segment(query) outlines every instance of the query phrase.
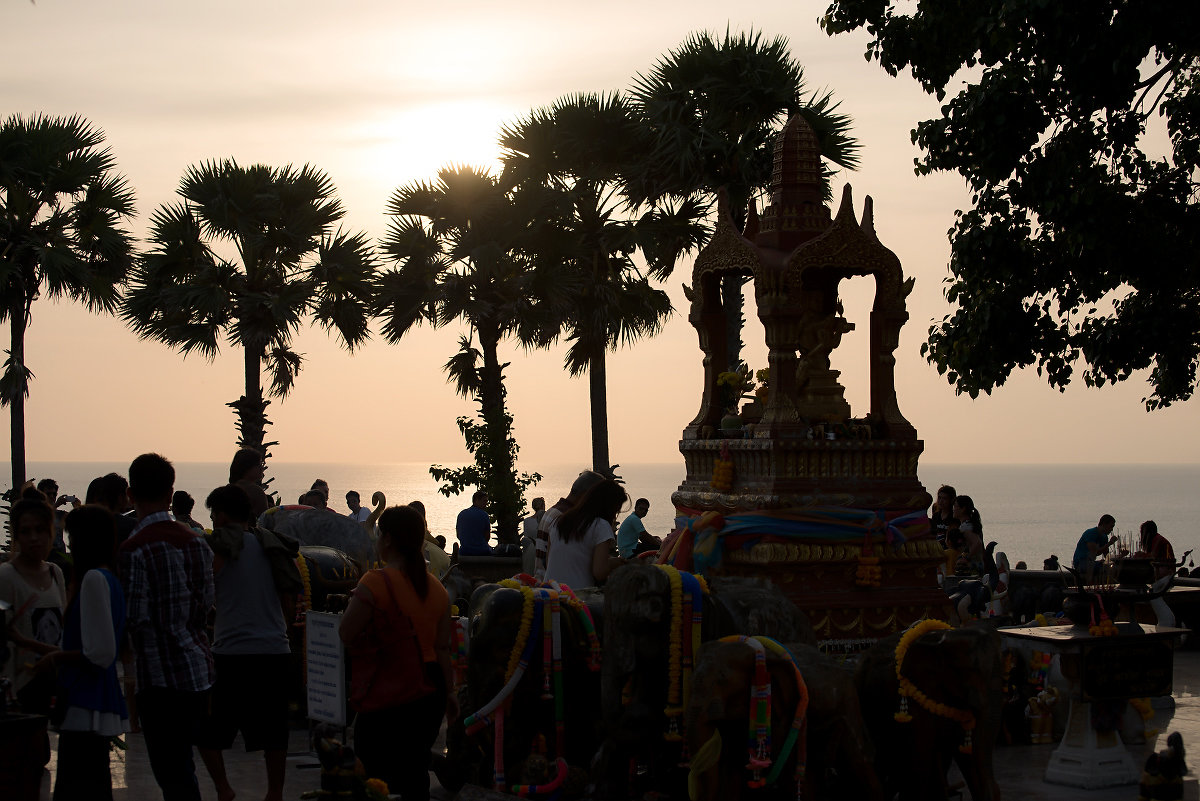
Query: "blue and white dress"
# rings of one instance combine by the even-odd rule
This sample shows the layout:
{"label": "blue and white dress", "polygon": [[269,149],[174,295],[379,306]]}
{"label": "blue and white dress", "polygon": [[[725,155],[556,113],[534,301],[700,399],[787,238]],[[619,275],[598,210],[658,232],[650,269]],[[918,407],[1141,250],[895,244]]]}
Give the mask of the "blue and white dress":
{"label": "blue and white dress", "polygon": [[63,665],[59,672],[60,687],[66,692],[67,709],[60,731],[91,732],[108,738],[128,731],[128,711],[121,689],[116,667],[126,614],[124,594],[116,576],[105,568],[89,570],[83,578],[78,595],[67,608],[63,644],[63,650],[82,652],[85,661]]}

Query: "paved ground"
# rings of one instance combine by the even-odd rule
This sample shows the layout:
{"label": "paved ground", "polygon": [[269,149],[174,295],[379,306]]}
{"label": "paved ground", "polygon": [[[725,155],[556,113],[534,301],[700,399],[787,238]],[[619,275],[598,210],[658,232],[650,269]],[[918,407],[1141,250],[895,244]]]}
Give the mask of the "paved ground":
{"label": "paved ground", "polygon": [[[1137,785],[1088,791],[1044,783],[1042,777],[1054,745],[1041,745],[996,749],[996,772],[1005,798],[1054,801],[1085,799],[1089,801],[1134,801],[1138,795]],[[1200,772],[1200,651],[1178,651],[1175,657],[1174,710],[1161,710],[1152,725],[1161,732],[1160,741],[1171,731],[1179,731],[1193,755],[1188,759],[1194,773]],[[113,762],[114,794],[116,801],[154,800],[160,797],[149,768],[142,739],[137,734],[127,736],[129,746],[124,758]],[[261,798],[265,791],[265,777],[260,754],[245,754],[239,741],[226,756],[230,777],[240,799],[251,801]],[[302,792],[320,787],[316,759],[307,753],[307,731],[293,731],[284,796],[297,800]],[[205,801],[215,801],[216,795],[197,757],[202,793]],[[1200,801],[1200,787],[1194,775],[1185,781],[1185,798]],[[1138,765],[1155,744],[1128,745]],[[49,774],[44,783],[43,797],[49,798],[51,779]],[[448,797],[434,781],[434,797]]]}

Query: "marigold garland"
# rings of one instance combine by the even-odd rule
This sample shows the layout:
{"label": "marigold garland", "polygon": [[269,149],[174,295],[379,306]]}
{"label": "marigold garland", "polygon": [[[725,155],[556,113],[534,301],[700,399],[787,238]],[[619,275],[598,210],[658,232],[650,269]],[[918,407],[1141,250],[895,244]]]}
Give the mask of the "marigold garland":
{"label": "marigold garland", "polygon": [[297,600],[296,609],[296,625],[303,626],[305,621],[305,613],[311,604],[312,596],[311,582],[309,569],[306,558],[301,554],[296,557],[295,561],[301,577],[303,590],[301,597]]}
{"label": "marigold garland", "polygon": [[389,798],[389,790],[388,786],[383,780],[376,778],[371,778],[366,781],[364,787],[365,794],[370,801],[382,801]]}
{"label": "marigold garland", "polygon": [[511,679],[517,668],[531,632],[535,610],[534,593],[533,589],[510,579],[500,582],[502,586],[519,590],[523,597],[523,604],[520,624],[515,642],[511,652],[505,675],[505,683]]}
{"label": "marigold garland", "polygon": [[915,624],[902,636],[895,650],[895,670],[899,685],[900,707],[894,716],[895,720],[902,723],[911,722],[912,718],[908,710],[908,699],[912,698],[923,708],[933,715],[958,722],[964,728],[965,736],[959,751],[970,754],[972,749],[971,736],[977,720],[970,710],[959,709],[940,702],[933,701],[902,674],[902,667],[908,649],[915,640],[932,631],[950,629],[951,625],[939,620],[926,619]]}

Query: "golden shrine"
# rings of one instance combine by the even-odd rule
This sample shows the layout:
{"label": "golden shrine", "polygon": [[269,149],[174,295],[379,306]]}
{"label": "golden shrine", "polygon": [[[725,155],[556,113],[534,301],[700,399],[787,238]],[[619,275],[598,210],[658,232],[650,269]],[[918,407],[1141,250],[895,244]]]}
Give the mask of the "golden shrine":
{"label": "golden shrine", "polygon": [[[694,512],[716,512],[723,516],[712,528],[695,532],[694,547],[696,566],[711,565],[713,573],[763,575],[775,581],[805,610],[821,638],[878,638],[926,616],[944,616],[948,600],[935,581],[943,550],[930,535],[926,511],[933,500],[917,478],[917,464],[924,445],[897,406],[894,356],[914,279],[905,279],[898,258],[880,242],[873,228],[872,201],[868,196],[861,221],[855,218],[850,187],[846,186],[836,218],[822,202],[821,161],[815,133],[798,115],[789,121],[776,142],[769,204],[759,218],[752,203],[744,232],[737,231],[722,197],[715,235],[697,257],[687,294],[704,361],[704,384],[700,412],[684,430],[680,448],[686,463],[686,479],[671,498],[676,507]],[[731,370],[720,284],[725,276],[751,277],[769,356],[765,397],[741,411],[744,425],[736,431],[721,426],[730,411],[720,374]],[[877,286],[870,318],[870,411],[854,420],[829,356],[853,325],[844,316],[837,289],[841,280],[872,275]]]}

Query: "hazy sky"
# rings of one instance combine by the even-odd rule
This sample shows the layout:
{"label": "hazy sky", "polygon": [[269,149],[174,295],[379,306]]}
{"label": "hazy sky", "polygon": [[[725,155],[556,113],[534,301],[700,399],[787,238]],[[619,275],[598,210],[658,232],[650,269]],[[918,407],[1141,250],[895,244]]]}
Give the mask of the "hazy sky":
{"label": "hazy sky", "polygon": [[[105,131],[121,170],[138,192],[138,235],[155,207],[171,199],[186,166],[232,156],[242,163],[314,164],[330,174],[348,211],[346,227],[383,235],[385,200],[402,183],[431,179],[444,163],[491,163],[498,126],[571,92],[622,89],[692,31],[751,28],[789,38],[811,88],[833,88],[863,145],[861,169],[838,178],[853,185],[856,211],[873,195],[878,235],[917,280],[897,358],[899,405],[926,442],[926,460],[941,462],[1191,462],[1200,413],[1194,403],[1148,415],[1139,400],[1148,393],[1142,375],[1118,389],[1051,391],[1033,372],[1017,375],[991,398],[959,398],[918,352],[930,322],[949,312],[942,294],[949,249],[946,232],[968,197],[958,176],[915,177],[909,133],[916,121],[936,114],[936,103],[907,78],[893,79],[864,58],[865,36],[827,37],[816,24],[824,2],[704,2],[510,3],[290,2],[95,2],[91,0],[7,0],[0,11],[0,114],[81,114]],[[115,460],[154,448],[177,460],[225,461],[236,440],[233,413],[223,405],[242,394],[242,354],[226,347],[214,362],[182,357],[158,343],[137,341],[116,319],[91,316],[76,305],[37,302],[27,337],[27,364],[35,375],[28,407],[27,447],[29,460]],[[289,462],[462,462],[465,456],[454,418],[473,409],[446,385],[442,364],[455,351],[459,328],[415,330],[398,346],[377,339],[350,356],[320,330],[304,330],[294,345],[306,360],[292,397],[269,408],[275,457]],[[678,310],[661,336],[609,356],[611,453],[615,463],[680,461],[677,439],[700,403],[701,356],[679,285],[690,277],[690,260],[666,284]],[[524,467],[590,460],[586,378],[571,380],[562,371],[562,349],[529,353],[507,346],[509,396]],[[859,326],[833,355],[856,415],[867,411],[867,318],[873,286],[863,278],[843,285],[847,316]],[[761,327],[755,319],[746,331],[746,358],[755,369],[766,365]]]}

